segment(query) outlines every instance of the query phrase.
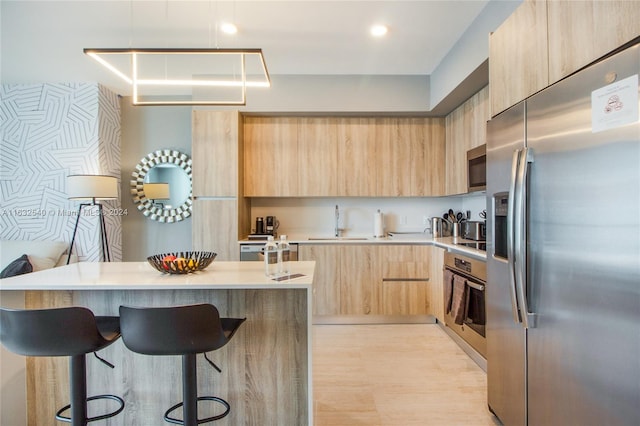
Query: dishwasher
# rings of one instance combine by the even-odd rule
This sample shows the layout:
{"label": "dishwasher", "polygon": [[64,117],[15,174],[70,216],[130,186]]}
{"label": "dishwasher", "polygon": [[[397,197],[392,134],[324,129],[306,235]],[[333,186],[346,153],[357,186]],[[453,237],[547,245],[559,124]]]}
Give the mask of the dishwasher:
{"label": "dishwasher", "polygon": [[[264,260],[264,243],[256,244],[252,243],[250,244],[240,244],[240,261],[260,261]],[[298,244],[290,243],[290,261],[298,261]]]}

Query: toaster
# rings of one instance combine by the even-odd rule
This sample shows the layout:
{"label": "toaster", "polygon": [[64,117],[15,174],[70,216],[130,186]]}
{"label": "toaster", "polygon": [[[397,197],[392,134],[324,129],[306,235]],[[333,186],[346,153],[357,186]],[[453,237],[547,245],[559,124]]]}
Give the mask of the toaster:
{"label": "toaster", "polygon": [[478,241],[486,241],[486,221],[466,221],[461,223],[460,222],[461,230],[461,234],[462,238],[467,239]]}

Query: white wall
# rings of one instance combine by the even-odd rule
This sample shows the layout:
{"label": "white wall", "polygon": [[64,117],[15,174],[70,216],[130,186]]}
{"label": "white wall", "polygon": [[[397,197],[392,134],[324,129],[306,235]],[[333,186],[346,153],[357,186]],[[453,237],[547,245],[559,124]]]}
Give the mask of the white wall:
{"label": "white wall", "polygon": [[424,75],[407,76],[375,75],[273,75],[271,89],[251,88],[247,90],[247,105],[238,109],[242,111],[257,112],[288,112],[303,113],[307,112],[330,113],[369,113],[382,111],[392,113],[423,113],[429,111],[429,77]]}
{"label": "white wall", "polygon": [[[2,85],[0,89],[0,133],[2,137],[0,148],[0,238],[8,240],[71,241],[80,203],[67,199],[67,176],[73,174],[100,174],[114,176],[120,176],[120,112],[118,96],[96,83]],[[101,259],[99,223],[95,208],[85,208],[79,222],[74,249],[80,260],[96,261]],[[105,201],[104,209],[111,259],[118,262],[121,258],[121,218],[118,201]]]}
{"label": "white wall", "polygon": [[335,208],[338,204],[340,213],[339,225],[343,230],[342,236],[372,237],[374,229],[374,214],[379,209],[384,215],[385,232],[393,231],[402,232],[423,232],[428,226],[423,223],[424,217],[441,216],[451,208],[454,212],[472,210],[472,219],[479,220],[478,213],[485,208],[485,194],[474,194],[476,195],[426,198],[399,198],[393,197],[377,198],[257,198],[252,200],[251,219],[253,229],[256,217],[276,216],[280,223],[278,234],[299,235],[314,237],[329,237],[334,235]]}
{"label": "white wall", "polygon": [[[439,104],[450,93],[474,70],[478,67],[489,57],[489,34],[497,29],[500,25],[524,0],[491,0],[430,76],[430,85],[431,89],[429,103],[432,109]],[[485,80],[488,84],[488,74]]]}
{"label": "white wall", "polygon": [[134,205],[130,192],[131,174],[140,160],[150,152],[163,149],[173,149],[191,156],[191,107],[165,107],[131,106],[131,98],[121,98],[122,118],[122,158],[121,165],[122,177],[121,181],[122,207],[128,211],[122,219],[123,235],[123,261],[143,261],[150,255],[171,251],[192,250],[191,218],[175,223],[160,223],[145,217]]}

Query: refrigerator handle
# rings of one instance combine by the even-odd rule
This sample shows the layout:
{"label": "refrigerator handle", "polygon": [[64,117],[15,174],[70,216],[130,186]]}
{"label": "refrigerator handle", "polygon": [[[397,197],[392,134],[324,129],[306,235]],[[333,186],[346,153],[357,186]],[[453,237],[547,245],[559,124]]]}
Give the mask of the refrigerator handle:
{"label": "refrigerator handle", "polygon": [[519,173],[521,154],[522,150],[516,150],[513,154],[510,181],[508,200],[507,223],[507,253],[509,276],[509,286],[511,301],[512,312],[515,323],[521,323],[520,309],[517,297],[516,289],[517,283],[515,260],[515,231],[514,227],[515,209],[515,202],[519,188],[517,180]]}
{"label": "refrigerator handle", "polygon": [[514,203],[514,255],[514,261],[515,279],[517,299],[520,304],[520,317],[524,328],[535,328],[535,314],[529,312],[529,308],[526,285],[527,281],[527,254],[526,250],[527,226],[527,196],[529,169],[530,165],[533,161],[533,151],[529,148],[523,148],[520,153],[519,167],[516,179],[516,193]]}

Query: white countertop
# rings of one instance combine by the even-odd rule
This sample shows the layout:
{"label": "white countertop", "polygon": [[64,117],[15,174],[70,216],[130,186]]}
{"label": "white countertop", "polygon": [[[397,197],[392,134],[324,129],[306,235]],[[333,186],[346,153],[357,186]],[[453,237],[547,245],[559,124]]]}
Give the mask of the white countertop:
{"label": "white countertop", "polygon": [[277,282],[264,275],[264,263],[260,261],[250,262],[231,262],[215,261],[204,270],[188,274],[173,275],[160,273],[146,262],[82,262],[37,272],[30,273],[0,280],[0,290],[164,290],[187,289],[290,289],[294,288],[311,289],[315,265],[314,261],[291,262],[291,274],[300,273],[305,276]]}
{"label": "white countertop", "polygon": [[[300,244],[411,244],[434,245],[452,251],[471,256],[478,259],[486,260],[486,252],[484,251],[456,244],[461,242],[476,243],[477,241],[460,238],[448,237],[434,238],[429,234],[415,232],[417,233],[401,233],[380,238],[359,236],[348,236],[340,238],[336,238],[322,235],[287,234],[287,239],[289,243]],[[265,244],[267,241],[245,239],[238,242],[240,244]]]}

